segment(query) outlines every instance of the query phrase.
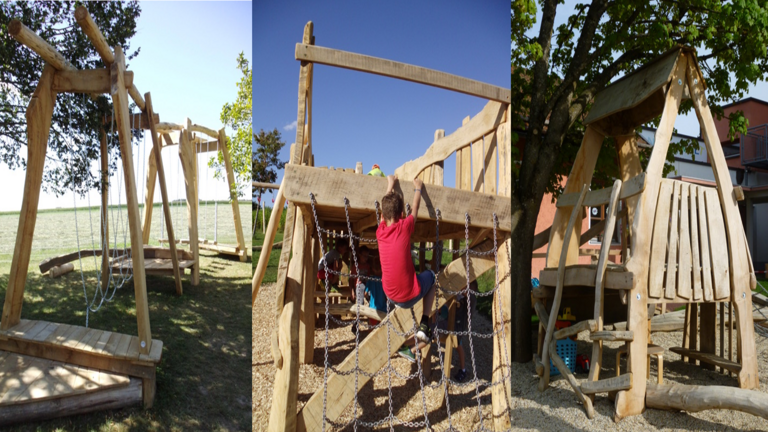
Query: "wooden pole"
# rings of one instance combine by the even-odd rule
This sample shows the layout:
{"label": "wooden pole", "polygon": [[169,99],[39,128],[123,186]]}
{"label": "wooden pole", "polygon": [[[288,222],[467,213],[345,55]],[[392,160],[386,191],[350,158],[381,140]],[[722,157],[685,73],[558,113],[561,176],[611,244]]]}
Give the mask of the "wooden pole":
{"label": "wooden pole", "polygon": [[15,38],[17,41],[26,46],[36,53],[48,64],[57,70],[69,70],[73,71],[77,70],[65,57],[46,41],[18,20],[12,20],[8,25],[8,30],[11,36]]}
{"label": "wooden pole", "polygon": [[269,224],[264,233],[265,237],[257,266],[253,276],[252,285],[252,305],[254,304],[267,268],[268,263],[274,240],[281,216],[283,211],[284,205],[283,187],[281,185],[276,197],[270,217]]}
{"label": "wooden pole", "polygon": [[247,250],[243,232],[238,200],[237,193],[237,186],[231,161],[224,128],[218,130],[218,136],[219,148],[222,154],[225,164],[230,195],[230,200],[234,217],[234,221],[240,261],[244,263],[247,259]]}
{"label": "wooden pole", "polygon": [[[157,132],[154,121],[150,121],[150,132],[152,136],[153,150],[152,154],[156,163],[156,168],[159,179],[163,210],[165,217],[172,262],[177,294],[181,295],[183,292],[181,278],[181,272],[179,266],[176,244],[172,222],[172,216],[168,198],[164,168],[161,155],[161,145],[159,135]],[[145,110],[149,118],[153,119],[153,107],[150,93],[145,93]]]}
{"label": "wooden pole", "polygon": [[125,59],[121,47],[115,46],[115,61],[111,66],[113,81],[112,95],[121,150],[121,156],[125,181],[126,200],[131,241],[132,265],[136,303],[136,310],[140,350],[141,354],[149,354],[152,342],[148,308],[145,273],[142,233],[133,167],[132,149],[131,142],[132,137],[129,124],[128,97],[123,78],[125,67]]}
{"label": "wooden pole", "polygon": [[102,288],[108,287],[109,283],[109,211],[108,213],[109,173],[108,167],[109,159],[106,131],[102,128],[101,135],[101,173],[102,177],[101,204],[101,216],[102,224],[100,229],[102,244],[101,283]]}
{"label": "wooden pole", "polygon": [[194,144],[191,141],[190,130],[186,129],[180,132],[179,143],[179,154],[185,178],[185,184],[188,215],[188,228],[190,243],[190,250],[192,253],[196,264],[192,270],[191,282],[194,287],[199,284],[199,269],[200,265],[199,248],[198,228],[197,223],[198,212],[197,203],[197,166],[196,159],[197,155],[194,148]]}
{"label": "wooden pole", "polygon": [[[153,201],[155,190],[155,186],[157,178],[157,164],[158,159],[154,151],[150,151],[145,189],[145,197],[144,214],[142,231],[144,244],[149,244],[151,232],[151,225],[153,213]],[[159,164],[163,164],[161,160]]]}
{"label": "wooden pole", "polygon": [[688,412],[698,412],[711,409],[725,409],[743,412],[768,419],[768,396],[761,392],[724,386],[704,386],[677,384],[658,384],[652,383],[647,385],[646,400],[647,406],[652,408],[682,410]]}
{"label": "wooden pole", "polygon": [[39,201],[40,191],[53,111],[56,99],[56,92],[51,89],[56,67],[50,64],[46,64],[34,93],[31,98],[26,112],[28,142],[27,147],[28,152],[23,199],[16,236],[16,240],[8,282],[0,329],[7,329],[19,323],[23,301],[23,296],[29,263]]}
{"label": "wooden pole", "polygon": [[115,59],[113,54],[101,31],[93,20],[85,6],[82,5],[77,7],[74,14],[76,21],[88,37],[94,47],[107,67],[112,64]]}

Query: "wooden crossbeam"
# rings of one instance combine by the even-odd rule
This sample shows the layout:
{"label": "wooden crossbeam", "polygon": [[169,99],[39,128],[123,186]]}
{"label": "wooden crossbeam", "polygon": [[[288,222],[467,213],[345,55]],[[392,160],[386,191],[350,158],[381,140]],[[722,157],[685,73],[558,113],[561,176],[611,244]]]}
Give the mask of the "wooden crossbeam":
{"label": "wooden crossbeam", "polygon": [[[388,180],[380,177],[347,175],[346,173],[296,165],[286,165],[284,182],[286,200],[297,203],[310,204],[309,192],[314,194],[317,206],[325,207],[344,208],[343,197],[347,197],[352,208],[375,211],[375,201],[380,200],[386,190]],[[512,204],[508,198],[433,185],[426,185],[422,190],[423,207],[418,215],[418,219],[436,220],[435,208],[441,211],[441,221],[465,225],[465,213],[469,213],[471,227],[493,228],[492,214],[496,213],[498,220],[498,230],[508,232],[512,229]],[[405,183],[395,184],[395,190],[403,196],[405,202],[411,202],[413,197],[413,187]]]}
{"label": "wooden crossbeam", "polygon": [[[101,68],[102,69],[84,70],[64,70],[58,71],[54,77],[53,84],[53,89],[58,92],[85,93],[109,93],[111,88],[111,79],[109,69]],[[132,85],[134,76],[133,71],[126,71],[125,75],[126,84]]]}
{"label": "wooden crossbeam", "polygon": [[203,133],[215,139],[218,139],[218,132],[212,129],[208,128],[207,127],[195,124],[192,124],[190,128],[191,132],[196,132]]}
{"label": "wooden crossbeam", "polygon": [[306,44],[298,43],[296,47],[295,56],[296,60],[322,64],[376,74],[437,87],[504,103],[511,103],[511,90],[509,89],[418,66],[344,51]]}
{"label": "wooden crossbeam", "polygon": [[76,21],[80,26],[83,31],[88,37],[94,47],[106,65],[109,66],[115,59],[111,49],[105,39],[102,33],[90,15],[86,7],[82,5],[77,7],[74,14]]}

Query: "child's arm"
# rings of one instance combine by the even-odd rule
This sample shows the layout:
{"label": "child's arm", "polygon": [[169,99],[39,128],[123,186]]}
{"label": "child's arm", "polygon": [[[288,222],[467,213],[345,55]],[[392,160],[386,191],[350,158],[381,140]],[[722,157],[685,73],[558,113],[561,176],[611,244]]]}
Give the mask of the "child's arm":
{"label": "child's arm", "polygon": [[413,180],[414,189],[414,193],[413,202],[411,206],[412,210],[411,214],[412,214],[415,220],[417,216],[421,199],[421,190],[423,187],[423,181],[417,178]]}
{"label": "child's arm", "polygon": [[385,195],[390,193],[393,189],[396,181],[397,181],[397,176],[395,175],[389,175],[388,177],[387,175],[388,185],[387,190],[385,194]]}

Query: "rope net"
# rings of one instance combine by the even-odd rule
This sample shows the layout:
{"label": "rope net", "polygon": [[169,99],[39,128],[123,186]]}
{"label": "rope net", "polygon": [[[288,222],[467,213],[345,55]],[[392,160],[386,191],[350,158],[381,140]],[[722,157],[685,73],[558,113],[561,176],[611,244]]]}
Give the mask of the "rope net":
{"label": "rope net", "polygon": [[[456,431],[451,418],[449,386],[464,387],[474,386],[479,426],[476,430],[482,432],[493,432],[494,428],[483,413],[481,391],[501,385],[511,379],[511,364],[507,349],[501,302],[495,300],[494,305],[501,322],[497,329],[489,333],[475,332],[472,327],[472,297],[493,296],[501,284],[509,275],[509,271],[503,278],[499,278],[497,233],[498,217],[493,213],[493,248],[485,252],[472,251],[469,247],[469,214],[465,212],[465,247],[457,249],[444,248],[439,237],[440,210],[436,209],[436,238],[433,246],[424,248],[437,254],[434,283],[437,291],[434,297],[433,313],[438,313],[439,300],[441,296],[446,300],[457,295],[464,295],[468,302],[467,327],[466,331],[455,331],[436,327],[432,343],[436,343],[440,369],[440,380],[434,383],[426,382],[423,372],[421,348],[416,350],[416,372],[404,376],[393,367],[390,354],[386,366],[372,373],[361,368],[359,364],[360,329],[372,330],[385,326],[387,333],[387,352],[392,353],[391,331],[406,340],[417,332],[419,323],[414,311],[410,309],[413,324],[409,331],[401,332],[389,319],[394,308],[391,300],[386,299],[387,317],[374,326],[365,319],[360,320],[360,309],[356,308],[354,321],[344,321],[332,316],[329,309],[331,285],[328,278],[329,274],[364,280],[380,282],[382,278],[360,274],[355,243],[377,244],[377,238],[367,238],[354,235],[349,215],[350,202],[344,196],[344,205],[347,228],[347,234],[333,232],[321,227],[317,213],[314,193],[309,193],[310,200],[322,256],[326,254],[323,234],[328,238],[348,239],[354,266],[349,273],[334,270],[325,265],[325,293],[324,367],[323,376],[323,432],[328,424],[339,430],[351,426],[356,432],[358,427],[373,428],[388,426],[391,432],[396,425],[431,430],[425,388],[443,389],[449,431]],[[361,420],[360,415],[359,393],[355,391],[351,419],[339,423],[327,417],[328,378],[331,372],[341,376],[354,375],[356,389],[360,388],[358,380],[361,375],[370,379],[386,374],[388,394],[388,416],[375,420]],[[468,336],[470,357],[474,377],[465,382],[455,381],[445,374],[444,356],[440,342],[440,335]],[[473,338],[492,338],[500,334],[503,342],[503,375],[496,381],[484,382],[478,378]],[[412,422],[401,419],[394,414],[392,392],[392,375],[406,381],[418,379],[424,420]],[[329,326],[331,321],[342,327],[354,325],[355,343],[354,347],[355,367],[342,372],[329,362]],[[466,285],[461,291],[440,286],[439,282],[441,255],[444,251],[464,256],[466,264]],[[470,287],[470,269],[472,257],[487,256],[493,255],[496,276],[494,288],[486,292],[473,291]],[[378,200],[375,204],[377,224],[381,223]],[[504,415],[512,421],[511,408],[508,403]],[[406,204],[406,214],[410,214],[410,206]],[[362,298],[358,295],[358,304]]]}

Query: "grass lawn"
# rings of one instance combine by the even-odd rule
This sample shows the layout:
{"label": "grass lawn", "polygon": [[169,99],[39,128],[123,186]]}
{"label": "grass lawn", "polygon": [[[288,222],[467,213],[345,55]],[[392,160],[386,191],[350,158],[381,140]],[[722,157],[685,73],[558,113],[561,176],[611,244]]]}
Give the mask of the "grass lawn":
{"label": "grass lawn", "polygon": [[[281,249],[273,249],[270,255],[266,272],[262,284],[274,283],[277,278],[277,270]],[[256,217],[256,212],[252,210],[252,215],[251,219],[252,223],[251,228],[253,236],[252,243],[255,246],[263,246],[265,235],[262,229],[262,213],[259,211],[259,221],[257,229],[253,232],[253,222]],[[277,243],[283,240],[285,216],[287,212],[283,212],[281,216],[281,222],[276,233],[275,238],[273,243]],[[253,264],[254,270],[258,262],[261,251],[253,250]],[[271,215],[272,208],[266,208],[265,221],[266,226]]]}
{"label": "grass lawn", "polygon": [[[147,285],[152,337],[164,341],[163,358],[157,370],[157,391],[154,406],[148,411],[139,406],[118,410],[99,412],[16,426],[8,429],[14,431],[56,430],[61,431],[117,431],[150,430],[179,431],[185,430],[240,431],[251,430],[251,392],[250,375],[251,349],[251,308],[248,300],[252,265],[202,250],[200,284],[194,287],[183,277],[184,295],[176,296],[172,277],[147,276]],[[85,302],[78,260],[74,262],[76,270],[57,279],[51,279],[39,273],[37,266],[42,259],[77,250],[73,213],[70,209],[39,213],[21,317],[84,326],[85,322]],[[113,301],[90,315],[90,327],[133,335],[137,334],[133,283],[129,280],[115,295]],[[0,294],[4,299],[19,214],[1,214],[0,219]],[[87,210],[78,209],[78,231],[81,250],[92,248]],[[225,209],[231,217],[231,206],[219,204],[217,233],[220,243],[234,242],[234,230],[230,236],[225,229]],[[97,288],[93,257],[82,260],[88,293],[92,297]],[[154,209],[152,243],[158,242],[161,209],[157,205]],[[250,204],[241,204],[242,220],[246,222]],[[201,233],[214,234],[212,217]],[[186,233],[186,221],[176,224],[176,233]],[[94,224],[98,230],[98,210],[92,210]],[[201,209],[213,215],[216,211],[201,204]],[[181,219],[187,214],[185,208],[176,215]]]}

